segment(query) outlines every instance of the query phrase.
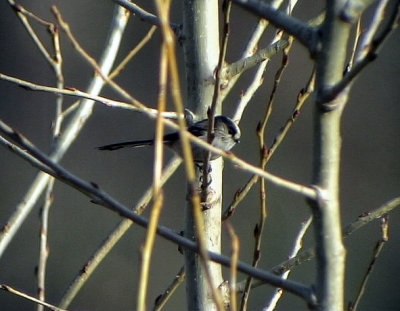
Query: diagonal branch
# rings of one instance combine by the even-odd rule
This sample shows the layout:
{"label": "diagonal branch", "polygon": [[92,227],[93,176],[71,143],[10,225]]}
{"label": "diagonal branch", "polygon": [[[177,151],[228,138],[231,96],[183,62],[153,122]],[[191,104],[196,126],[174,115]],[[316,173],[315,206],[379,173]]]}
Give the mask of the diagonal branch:
{"label": "diagonal branch", "polygon": [[[149,23],[156,26],[161,26],[161,21],[159,17],[145,10],[136,4],[131,2],[127,0],[112,0],[112,1],[128,10],[129,11],[133,14],[137,15],[140,19]],[[181,31],[182,27],[180,24],[170,23],[169,25],[172,29],[177,37],[179,38],[180,36]]]}
{"label": "diagonal branch", "polygon": [[[25,150],[38,161],[49,168],[48,173],[62,182],[74,188],[92,199],[92,202],[107,208],[123,217],[128,218],[141,227],[148,228],[149,222],[147,219],[133,212],[128,208],[113,198],[96,184],[91,182],[84,181],[55,162],[34,146],[30,141],[1,121],[0,122],[0,133]],[[311,288],[295,281],[285,280],[278,276],[272,273],[257,269],[248,264],[238,261],[237,270],[274,286],[280,287],[304,299],[310,304],[315,304],[315,298]],[[166,227],[158,225],[157,228],[157,234],[174,243],[194,252],[199,252],[198,244],[187,238],[186,238]],[[227,267],[231,266],[231,259],[230,257],[207,251],[207,257],[211,260]]]}
{"label": "diagonal branch", "polygon": [[233,2],[247,10],[253,13],[259,17],[264,18],[276,27],[283,30],[297,39],[306,47],[311,51],[315,50],[317,32],[314,28],[308,25],[308,24],[288,15],[283,12],[272,7],[271,5],[259,0],[233,0]]}

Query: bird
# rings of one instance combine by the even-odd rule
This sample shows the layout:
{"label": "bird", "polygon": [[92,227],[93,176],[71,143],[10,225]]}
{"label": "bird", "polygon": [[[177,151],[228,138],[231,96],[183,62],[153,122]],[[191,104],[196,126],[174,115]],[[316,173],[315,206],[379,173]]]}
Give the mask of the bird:
{"label": "bird", "polygon": [[[211,144],[215,147],[227,151],[231,150],[236,144],[240,142],[241,132],[239,126],[229,117],[223,115],[219,115],[214,117],[214,133]],[[141,140],[122,142],[96,147],[100,150],[107,150],[111,151],[129,147],[141,147],[154,145],[154,139],[148,139],[146,140]],[[207,142],[209,121],[207,118],[190,125],[187,130],[193,135]],[[179,132],[172,132],[174,133],[166,134],[163,138],[163,144],[169,147],[182,157],[181,141]],[[194,162],[199,163],[204,161],[206,150],[202,147],[191,142],[192,153]],[[210,160],[214,160],[220,157],[220,155],[211,152]]]}

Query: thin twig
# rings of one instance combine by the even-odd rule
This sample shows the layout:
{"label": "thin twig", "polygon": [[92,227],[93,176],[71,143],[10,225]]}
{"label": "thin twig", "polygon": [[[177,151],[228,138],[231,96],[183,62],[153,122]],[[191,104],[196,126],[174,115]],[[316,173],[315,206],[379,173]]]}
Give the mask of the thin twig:
{"label": "thin twig", "polygon": [[[311,215],[308,219],[302,222],[301,227],[295,239],[292,251],[289,255],[289,258],[292,258],[296,256],[302,247],[304,237],[308,229],[312,222],[312,217]],[[281,288],[277,288],[274,293],[272,297],[268,303],[263,309],[263,311],[273,311],[276,307],[277,304],[280,298],[281,298],[283,294],[283,290]],[[284,272],[281,278],[283,278],[287,279],[289,275],[290,271],[290,270]]]}
{"label": "thin twig", "polygon": [[[147,288],[150,272],[150,268],[151,256],[153,249],[156,235],[156,231],[163,205],[164,197],[162,190],[161,180],[163,156],[163,147],[164,125],[162,121],[162,112],[164,112],[166,105],[166,96],[168,69],[167,57],[165,43],[163,43],[161,48],[160,63],[159,91],[158,106],[158,111],[160,112],[157,117],[156,124],[155,147],[154,153],[155,153],[153,173],[153,183],[154,203],[151,211],[149,224],[144,245],[141,252],[141,266],[138,287],[137,311],[146,311],[146,298]],[[169,8],[163,8],[165,9],[169,11]]]}
{"label": "thin twig", "polygon": [[155,299],[154,306],[152,310],[155,311],[160,311],[164,307],[168,300],[179,286],[181,284],[182,284],[185,279],[185,268],[183,265],[175,276],[173,280],[170,285],[166,288],[164,292]]}
{"label": "thin twig", "polygon": [[224,224],[226,224],[231,241],[232,249],[232,260],[230,268],[230,278],[229,282],[230,290],[230,306],[229,310],[234,311],[238,310],[237,309],[237,290],[236,286],[237,282],[237,266],[239,258],[239,251],[240,241],[237,235],[234,231],[233,226],[228,222]]}
{"label": "thin twig", "polygon": [[48,63],[53,63],[54,61],[49,53],[33,29],[27,17],[28,16],[32,18],[36,21],[48,28],[51,29],[54,27],[54,24],[44,20],[40,18],[31,12],[27,10],[20,4],[16,4],[14,0],[8,0],[9,5],[13,8],[23,25],[24,25],[25,29],[33,41],[36,46],[39,50]]}
{"label": "thin twig", "polygon": [[10,286],[4,284],[0,284],[0,289],[8,292],[28,300],[40,305],[44,306],[54,311],[69,311],[58,307],[45,302],[35,298],[31,296],[13,288]]}
{"label": "thin twig", "polygon": [[109,75],[109,79],[112,79],[119,75],[120,73],[125,67],[140,50],[149,42],[157,28],[156,26],[152,26],[148,32],[143,38],[128,54],[116,67]]}
{"label": "thin twig", "polygon": [[223,78],[228,81],[236,75],[241,74],[257,65],[266,60],[277,54],[289,45],[289,41],[286,39],[283,39],[276,41],[265,48],[261,49],[254,54],[245,58],[241,58],[241,59],[235,62],[230,64],[224,69],[224,73]]}
{"label": "thin twig", "polygon": [[388,232],[388,216],[389,215],[385,214],[380,218],[381,222],[380,224],[381,228],[381,233],[382,235],[379,241],[376,243],[370,263],[364,276],[354,302],[350,304],[352,305],[349,307],[349,311],[356,311],[363,295],[365,291],[367,283],[372,272],[376,264],[376,261],[381,253],[384,246],[389,239]]}
{"label": "thin twig", "polygon": [[[288,54],[291,48],[291,44],[292,40],[288,40],[288,45],[284,50],[281,65],[275,75],[274,84],[266,107],[266,111],[263,120],[257,125],[257,135],[259,139],[260,157],[260,167],[264,169],[266,166],[269,159],[267,152],[266,154],[265,133],[267,123],[272,112],[274,102],[282,75],[288,64]],[[259,220],[255,227],[253,232],[255,241],[254,240],[253,260],[252,264],[255,268],[257,266],[261,257],[261,243],[265,222],[267,215],[266,181],[262,179],[260,183],[260,209]],[[252,278],[248,277],[246,283],[245,289],[243,292],[241,300],[241,310],[247,310],[247,305],[252,283]]]}
{"label": "thin twig", "polygon": [[[37,272],[38,278],[38,297],[41,301],[45,301],[45,289],[46,269],[47,259],[49,254],[48,235],[48,225],[50,208],[53,202],[53,198],[54,178],[51,178],[48,183],[45,193],[45,202],[41,211],[40,245],[40,254]],[[49,28],[52,36],[52,41],[55,55],[50,64],[55,74],[57,80],[56,84],[57,88],[64,88],[64,79],[62,67],[63,60],[61,52],[60,39],[58,28],[53,25]],[[56,102],[56,110],[52,127],[52,136],[51,147],[55,146],[60,133],[63,120],[62,116],[63,104],[63,95],[57,95]],[[43,311],[43,305],[37,305],[37,311]]]}
{"label": "thin twig", "polygon": [[[286,135],[300,114],[302,108],[304,104],[314,90],[315,72],[313,72],[305,88],[300,91],[297,97],[297,101],[291,115],[287,120],[285,124],[274,139],[271,146],[266,150],[268,162],[270,159],[286,136]],[[258,182],[258,176],[254,175],[249,179],[247,183],[236,192],[232,201],[226,209],[223,214],[222,219],[224,220],[228,218],[232,215],[239,204],[247,195],[255,183]]]}

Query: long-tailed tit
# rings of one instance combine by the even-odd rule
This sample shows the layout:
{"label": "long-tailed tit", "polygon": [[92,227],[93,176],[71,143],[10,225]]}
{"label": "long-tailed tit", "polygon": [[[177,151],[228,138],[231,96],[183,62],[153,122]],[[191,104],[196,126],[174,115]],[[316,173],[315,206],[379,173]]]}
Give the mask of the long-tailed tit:
{"label": "long-tailed tit", "polygon": [[[241,134],[239,127],[233,120],[225,116],[220,115],[215,117],[214,132],[214,137],[211,144],[215,147],[223,150],[228,151],[239,142]],[[154,139],[148,139],[150,140],[131,141],[112,144],[98,147],[99,150],[115,150],[127,147],[138,147],[154,145]],[[188,127],[188,131],[195,136],[200,138],[205,141],[207,141],[209,119],[205,119],[192,124]],[[171,148],[180,155],[182,155],[180,137],[179,132],[174,132],[166,135],[163,138],[163,143],[167,146]],[[191,145],[194,161],[198,163],[204,161],[205,149],[192,143]],[[211,152],[211,160],[215,160],[221,156]]]}

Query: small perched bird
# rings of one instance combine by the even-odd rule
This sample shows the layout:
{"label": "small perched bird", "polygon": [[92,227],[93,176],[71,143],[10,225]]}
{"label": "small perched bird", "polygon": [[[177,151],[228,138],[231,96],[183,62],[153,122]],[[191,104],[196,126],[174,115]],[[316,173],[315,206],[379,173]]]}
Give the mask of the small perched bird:
{"label": "small perched bird", "polygon": [[[228,151],[236,145],[239,141],[241,134],[239,127],[233,120],[225,116],[220,115],[215,117],[214,132],[214,136],[211,143],[213,146],[223,150]],[[131,141],[112,144],[98,147],[99,150],[115,150],[127,147],[138,147],[154,145],[154,139],[148,139],[150,140]],[[188,131],[195,136],[205,141],[207,141],[209,119],[205,119],[192,124],[188,127]],[[163,138],[163,143],[175,151],[181,156],[182,154],[180,138],[179,132],[172,132],[174,133],[166,134]],[[204,161],[205,149],[192,143],[191,145],[194,161],[197,163]],[[211,160],[215,160],[221,156],[211,152]]]}

